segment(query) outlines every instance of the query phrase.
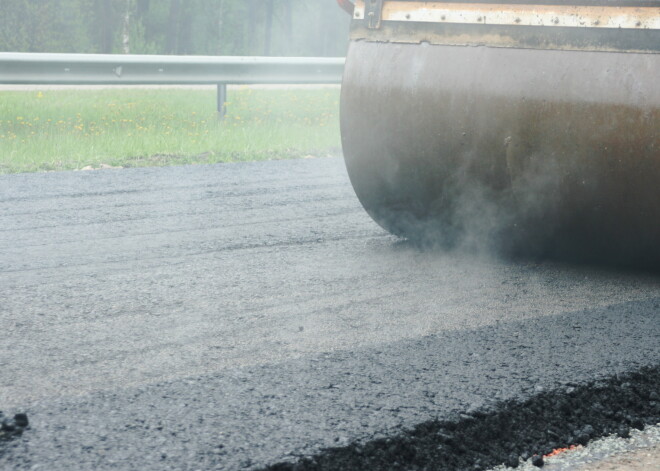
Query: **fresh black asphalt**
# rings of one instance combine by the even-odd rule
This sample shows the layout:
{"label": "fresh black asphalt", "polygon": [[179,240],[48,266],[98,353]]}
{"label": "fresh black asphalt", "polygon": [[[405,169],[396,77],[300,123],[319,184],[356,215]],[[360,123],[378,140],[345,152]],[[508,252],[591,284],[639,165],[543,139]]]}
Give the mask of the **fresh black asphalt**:
{"label": "fresh black asphalt", "polygon": [[[543,261],[500,260],[490,255],[422,250],[386,234],[361,210],[339,158],[237,164],[0,176],[0,407],[7,416],[26,411],[31,425],[21,434],[0,442],[0,469],[286,469],[290,462],[301,468],[443,469],[440,462],[425,461],[399,444],[432,429],[450,453],[467,454],[442,428],[461,429],[466,422],[502,416],[502,410],[533,410],[539,400],[549,408],[571,394],[590,394],[602,384],[621,393],[620,410],[604,411],[602,433],[615,427],[640,426],[657,415],[657,368],[660,363],[660,275]],[[555,432],[557,445],[569,439],[584,440],[585,423],[578,431]],[[433,459],[451,459],[434,444]],[[596,417],[563,410],[575,420]],[[388,455],[388,466],[369,455]],[[514,455],[525,451],[511,446]]]}

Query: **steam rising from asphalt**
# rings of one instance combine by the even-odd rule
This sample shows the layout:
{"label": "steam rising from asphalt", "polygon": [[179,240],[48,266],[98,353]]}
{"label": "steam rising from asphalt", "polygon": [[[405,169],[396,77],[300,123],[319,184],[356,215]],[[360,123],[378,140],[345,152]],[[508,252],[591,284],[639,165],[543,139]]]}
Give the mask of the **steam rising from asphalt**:
{"label": "steam rising from asphalt", "polygon": [[[508,181],[498,185],[489,179],[470,170],[470,159],[435,188],[442,188],[433,199],[407,207],[403,204],[384,207],[373,215],[385,228],[407,238],[422,249],[465,252],[488,258],[551,259],[657,269],[657,262],[652,258],[635,257],[626,248],[621,246],[617,238],[621,233],[629,237],[628,227],[616,228],[617,221],[609,220],[608,182],[604,182],[595,177],[584,179],[577,168],[568,165],[560,166],[548,152],[537,152],[515,157],[513,153],[507,153]],[[408,198],[422,200],[429,195],[413,193]]]}

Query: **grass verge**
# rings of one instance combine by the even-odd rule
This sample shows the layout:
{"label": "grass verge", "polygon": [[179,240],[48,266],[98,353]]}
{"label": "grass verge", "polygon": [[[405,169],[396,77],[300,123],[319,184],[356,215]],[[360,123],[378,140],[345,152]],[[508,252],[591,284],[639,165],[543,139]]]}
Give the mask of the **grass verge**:
{"label": "grass verge", "polygon": [[116,166],[126,167],[259,160],[339,154],[340,145],[338,118],[339,91],[335,89],[316,89],[262,90],[247,88],[229,91],[228,115],[223,122],[218,120],[215,108],[215,92],[211,90],[177,89],[124,89],[13,91],[0,92],[0,174],[6,173],[79,169],[87,167]]}

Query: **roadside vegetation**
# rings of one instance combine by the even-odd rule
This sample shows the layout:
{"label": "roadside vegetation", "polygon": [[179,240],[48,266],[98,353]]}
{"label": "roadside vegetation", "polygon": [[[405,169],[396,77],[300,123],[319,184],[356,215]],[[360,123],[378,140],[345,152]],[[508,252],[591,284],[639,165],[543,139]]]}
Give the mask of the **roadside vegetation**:
{"label": "roadside vegetation", "polygon": [[0,92],[0,173],[7,173],[98,168],[105,166],[124,167],[226,162],[334,155],[339,154],[340,142],[338,120],[339,89],[246,89],[229,90],[226,119],[220,121],[217,116],[215,91],[207,89],[128,89],[9,91]]}

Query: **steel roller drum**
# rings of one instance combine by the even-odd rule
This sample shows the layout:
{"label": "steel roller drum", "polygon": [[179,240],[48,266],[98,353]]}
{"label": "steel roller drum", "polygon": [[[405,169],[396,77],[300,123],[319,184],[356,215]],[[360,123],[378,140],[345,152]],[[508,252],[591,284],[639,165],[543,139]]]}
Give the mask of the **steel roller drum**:
{"label": "steel roller drum", "polygon": [[341,133],[346,165],[357,196],[373,219],[390,232],[423,242],[516,254],[548,256],[660,267],[660,2],[571,5],[478,4],[368,0],[355,4],[341,97]]}

